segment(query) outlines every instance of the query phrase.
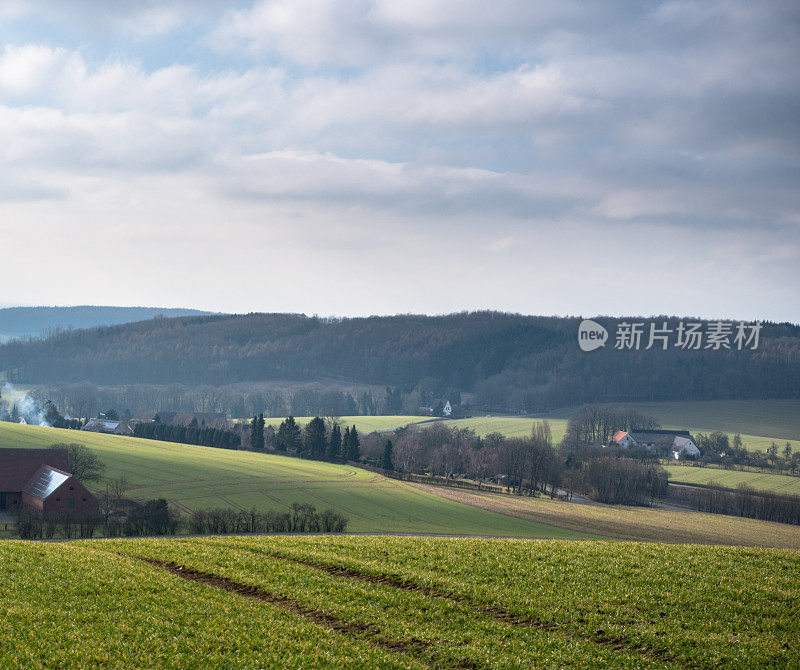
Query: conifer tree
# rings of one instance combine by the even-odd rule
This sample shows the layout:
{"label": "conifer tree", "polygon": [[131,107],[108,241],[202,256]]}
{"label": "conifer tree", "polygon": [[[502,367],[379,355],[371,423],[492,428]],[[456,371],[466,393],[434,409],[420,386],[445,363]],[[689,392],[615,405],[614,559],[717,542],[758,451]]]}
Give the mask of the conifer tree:
{"label": "conifer tree", "polygon": [[350,439],[347,454],[347,459],[351,461],[359,461],[361,457],[360,450],[360,442],[356,427],[354,424],[350,432]]}
{"label": "conifer tree", "polygon": [[342,434],[339,425],[335,423],[333,426],[329,440],[328,446],[327,457],[330,459],[336,459],[340,457],[342,453]]}
{"label": "conifer tree", "polygon": [[393,457],[393,445],[391,440],[387,440],[385,444],[381,460],[381,468],[385,470],[394,470]]}
{"label": "conifer tree", "polygon": [[323,458],[326,452],[327,441],[326,440],[326,432],[324,420],[319,417],[314,417],[305,427],[303,434],[303,453],[306,457],[315,458]]}

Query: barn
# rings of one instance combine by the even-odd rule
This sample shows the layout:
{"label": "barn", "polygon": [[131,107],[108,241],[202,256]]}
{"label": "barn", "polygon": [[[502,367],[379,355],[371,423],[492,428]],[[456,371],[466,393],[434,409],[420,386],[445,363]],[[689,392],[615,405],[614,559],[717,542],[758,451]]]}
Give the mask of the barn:
{"label": "barn", "polygon": [[48,449],[0,449],[0,511],[16,512],[22,507],[28,507],[40,513],[73,509],[79,512],[89,511],[96,508],[97,502],[93,495],[69,473],[69,460],[66,450]]}
{"label": "barn", "polygon": [[97,503],[94,497],[85,487],[68,472],[46,465],[42,465],[28,482],[22,492],[22,504],[41,515],[57,513],[63,510],[68,510],[80,513],[90,512],[96,509]]}

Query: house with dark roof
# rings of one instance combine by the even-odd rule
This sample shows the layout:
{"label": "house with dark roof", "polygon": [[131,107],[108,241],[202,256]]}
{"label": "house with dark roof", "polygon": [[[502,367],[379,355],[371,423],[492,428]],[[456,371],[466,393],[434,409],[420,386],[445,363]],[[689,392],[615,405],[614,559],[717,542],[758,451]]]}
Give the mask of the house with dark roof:
{"label": "house with dark roof", "polygon": [[69,460],[66,450],[46,449],[0,449],[0,510],[15,512],[25,505],[41,513],[69,509],[84,511],[96,508],[97,502],[93,495],[69,473]]}
{"label": "house with dark roof", "polygon": [[135,432],[128,422],[122,421],[116,421],[98,418],[90,418],[81,430],[85,431],[132,436]]}

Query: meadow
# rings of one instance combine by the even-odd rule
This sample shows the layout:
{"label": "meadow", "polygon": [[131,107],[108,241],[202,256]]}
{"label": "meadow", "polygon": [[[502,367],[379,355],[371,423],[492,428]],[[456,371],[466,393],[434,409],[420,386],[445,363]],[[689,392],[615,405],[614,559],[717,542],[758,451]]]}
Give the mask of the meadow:
{"label": "meadow", "polygon": [[757,490],[792,495],[800,495],[800,476],[784,475],[780,474],[729,470],[719,468],[676,465],[667,465],[665,469],[669,472],[671,482],[678,483],[712,485],[735,489],[741,484],[745,484]]}
{"label": "meadow", "polygon": [[407,484],[354,467],[244,451],[235,451],[127,437],[31,426],[0,422],[0,448],[46,448],[56,442],[78,442],[92,449],[107,466],[105,476],[111,478],[126,474],[132,487],[126,496],[140,501],[162,497],[183,513],[214,507],[285,511],[294,503],[308,502],[320,509],[331,507],[349,517],[348,530],[358,532],[404,532],[536,537],[581,537],[573,531],[531,522],[445,500]]}
{"label": "meadow", "polygon": [[800,527],[781,523],[680,509],[589,504],[523,496],[507,496],[422,484],[413,484],[419,489],[449,500],[539,523],[557,525],[562,528],[591,533],[624,540],[784,548],[800,550]]}
{"label": "meadow", "polygon": [[576,667],[586,668],[797,667],[800,651],[800,555],[797,551],[629,543],[429,538],[358,537],[224,538],[180,540],[118,540],[44,544],[0,542],[0,612],[15,625],[0,628],[0,666],[51,667],[272,667],[491,668]]}

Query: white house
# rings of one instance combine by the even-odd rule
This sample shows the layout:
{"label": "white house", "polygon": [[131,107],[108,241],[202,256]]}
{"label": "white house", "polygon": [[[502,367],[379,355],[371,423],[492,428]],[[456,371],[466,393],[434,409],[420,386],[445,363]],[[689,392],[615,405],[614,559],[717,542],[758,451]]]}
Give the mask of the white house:
{"label": "white house", "polygon": [[674,459],[678,460],[681,458],[698,458],[700,455],[700,451],[691,438],[676,436],[673,441],[672,451]]}
{"label": "white house", "polygon": [[622,447],[641,446],[651,452],[669,454],[676,460],[683,458],[696,458],[700,456],[700,451],[694,442],[689,431],[661,430],[642,430],[629,432],[615,431],[612,441]]}
{"label": "white house", "polygon": [[450,400],[446,401],[442,411],[443,416],[447,416],[447,417],[451,416],[452,412],[452,408],[450,402],[448,401]]}

